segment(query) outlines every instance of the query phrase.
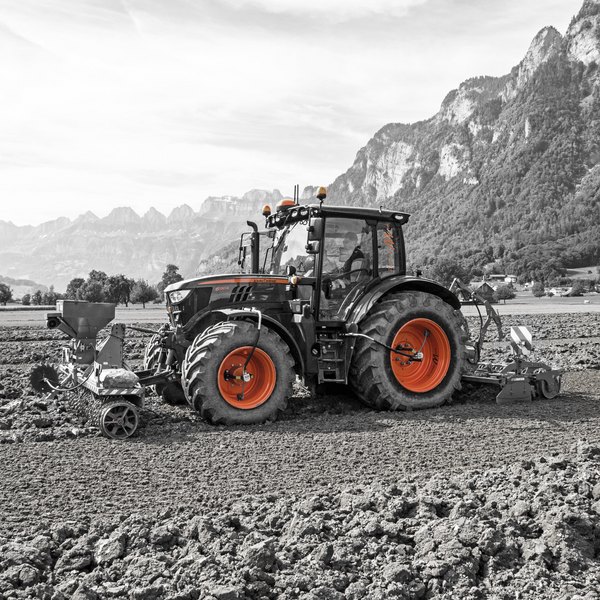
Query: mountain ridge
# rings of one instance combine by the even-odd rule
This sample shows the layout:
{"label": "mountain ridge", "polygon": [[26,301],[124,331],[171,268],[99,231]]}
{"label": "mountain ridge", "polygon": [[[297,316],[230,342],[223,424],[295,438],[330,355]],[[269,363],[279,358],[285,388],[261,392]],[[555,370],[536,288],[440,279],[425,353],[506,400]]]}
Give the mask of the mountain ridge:
{"label": "mountain ridge", "polygon": [[569,261],[594,263],[600,252],[596,240],[600,221],[600,179],[598,135],[600,131],[600,1],[586,0],[563,37],[553,27],[545,27],[534,37],[522,61],[502,77],[479,77],[468,79],[444,98],[438,112],[427,120],[411,124],[394,123],[383,126],[358,152],[354,163],[330,185],[330,201],[338,203],[380,205],[404,210],[413,214],[406,230],[411,265],[428,267],[444,256],[458,259],[469,270],[499,258],[507,269],[519,272],[524,277],[547,278],[560,275]]}
{"label": "mountain ridge", "polygon": [[[600,0],[585,0],[563,36],[552,26],[544,27],[534,36],[522,60],[502,77],[480,76],[467,79],[445,96],[436,115],[415,123],[387,123],[357,153],[353,164],[330,184],[328,202],[363,206],[384,206],[412,213],[406,231],[410,268],[431,267],[442,258],[455,260],[472,273],[491,262],[524,278],[547,279],[561,275],[566,268],[600,263]],[[179,265],[184,276],[193,276],[201,264],[237,239],[248,218],[257,219],[263,204],[275,204],[283,197],[278,190],[250,190],[241,196],[211,196],[198,206],[181,205],[165,215],[151,206],[142,216],[129,207],[119,207],[101,219],[89,211],[73,220],[61,218],[36,226],[19,226],[0,220],[0,234],[8,242],[0,251],[0,273],[55,284],[59,290],[73,277],[85,275],[92,267],[156,281],[169,261]],[[314,195],[316,188],[307,187],[300,196],[304,201]]]}

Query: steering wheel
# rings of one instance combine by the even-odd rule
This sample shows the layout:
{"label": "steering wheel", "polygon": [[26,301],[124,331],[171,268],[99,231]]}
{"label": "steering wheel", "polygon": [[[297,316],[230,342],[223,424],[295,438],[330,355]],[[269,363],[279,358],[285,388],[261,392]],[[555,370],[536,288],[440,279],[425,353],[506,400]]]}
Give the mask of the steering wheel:
{"label": "steering wheel", "polygon": [[331,294],[332,288],[332,282],[337,279],[341,279],[348,278],[351,274],[360,272],[364,272],[368,277],[370,274],[370,270],[366,268],[361,268],[357,269],[353,269],[342,273],[334,274],[328,274],[323,277],[323,290],[326,298],[329,299]]}
{"label": "steering wheel", "polygon": [[349,276],[353,273],[361,272],[364,271],[369,276],[370,270],[366,268],[361,268],[357,269],[354,269],[340,273],[336,274],[328,274],[323,278],[332,281],[336,279],[345,278]]}

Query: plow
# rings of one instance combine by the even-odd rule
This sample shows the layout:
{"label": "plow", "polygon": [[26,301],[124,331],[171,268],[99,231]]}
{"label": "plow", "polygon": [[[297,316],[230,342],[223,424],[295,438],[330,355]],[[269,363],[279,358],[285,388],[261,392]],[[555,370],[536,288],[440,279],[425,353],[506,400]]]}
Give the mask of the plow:
{"label": "plow", "polygon": [[[42,364],[31,370],[31,386],[39,393],[64,397],[70,408],[110,439],[125,440],[136,433],[146,394],[153,391],[169,403],[186,403],[209,423],[229,425],[260,423],[276,419],[292,396],[296,378],[316,394],[322,384],[345,384],[368,406],[376,410],[412,410],[436,407],[451,401],[464,382],[499,387],[496,402],[502,405],[558,396],[562,373],[541,362],[531,360],[532,334],[526,327],[510,328],[511,360],[500,365],[480,361],[487,328],[494,322],[500,341],[504,338],[500,317],[488,301],[456,279],[449,288],[424,277],[407,274],[403,230],[410,215],[393,211],[323,205],[327,192],[321,187],[317,196],[320,204],[300,205],[297,198],[281,201],[275,210],[264,206],[265,229],[249,221],[250,231],[240,236],[238,273],[203,277],[178,282],[166,288],[168,322],[157,331],[114,323],[115,305],[62,299],[47,317],[47,327],[61,331],[69,338],[58,365]],[[124,357],[124,343],[127,329],[153,334],[145,352],[143,370],[133,371]],[[480,312],[479,335],[473,340],[461,309],[461,301],[485,307],[486,317]],[[99,333],[110,324],[109,333],[99,340]]]}

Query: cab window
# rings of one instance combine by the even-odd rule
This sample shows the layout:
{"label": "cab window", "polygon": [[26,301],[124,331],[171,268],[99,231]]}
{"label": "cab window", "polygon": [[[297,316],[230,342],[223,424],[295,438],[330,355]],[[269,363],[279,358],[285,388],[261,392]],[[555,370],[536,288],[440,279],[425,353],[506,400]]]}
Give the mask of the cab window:
{"label": "cab window", "polygon": [[319,304],[319,315],[321,320],[343,320],[353,301],[373,276],[373,240],[372,227],[364,221],[357,219],[335,218],[327,218],[325,226],[325,237],[323,245],[322,270],[322,291]]}
{"label": "cab window", "polygon": [[308,255],[306,250],[307,238],[307,227],[305,222],[298,222],[277,231],[273,245],[272,260],[270,273],[277,275],[285,275],[287,266],[294,266],[298,275],[303,275],[313,270],[313,257]]}
{"label": "cab window", "polygon": [[377,226],[378,276],[383,277],[398,273],[402,270],[400,253],[401,243],[400,233],[396,224],[381,222]]}

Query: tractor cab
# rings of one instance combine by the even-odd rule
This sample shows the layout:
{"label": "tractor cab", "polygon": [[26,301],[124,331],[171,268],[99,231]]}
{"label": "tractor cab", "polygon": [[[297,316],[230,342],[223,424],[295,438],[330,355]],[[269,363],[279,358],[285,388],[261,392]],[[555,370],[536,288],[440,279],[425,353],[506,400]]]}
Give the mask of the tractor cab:
{"label": "tractor cab", "polygon": [[266,229],[260,232],[254,223],[248,222],[253,231],[243,235],[240,246],[239,265],[243,271],[265,276],[286,277],[294,293],[291,299],[300,303],[302,313],[307,306],[316,321],[345,322],[357,300],[376,282],[389,276],[405,276],[406,264],[402,226],[409,219],[407,214],[393,211],[336,206],[327,206],[322,204],[300,205],[291,200],[282,200],[273,214],[267,205],[263,210],[266,220]]}

